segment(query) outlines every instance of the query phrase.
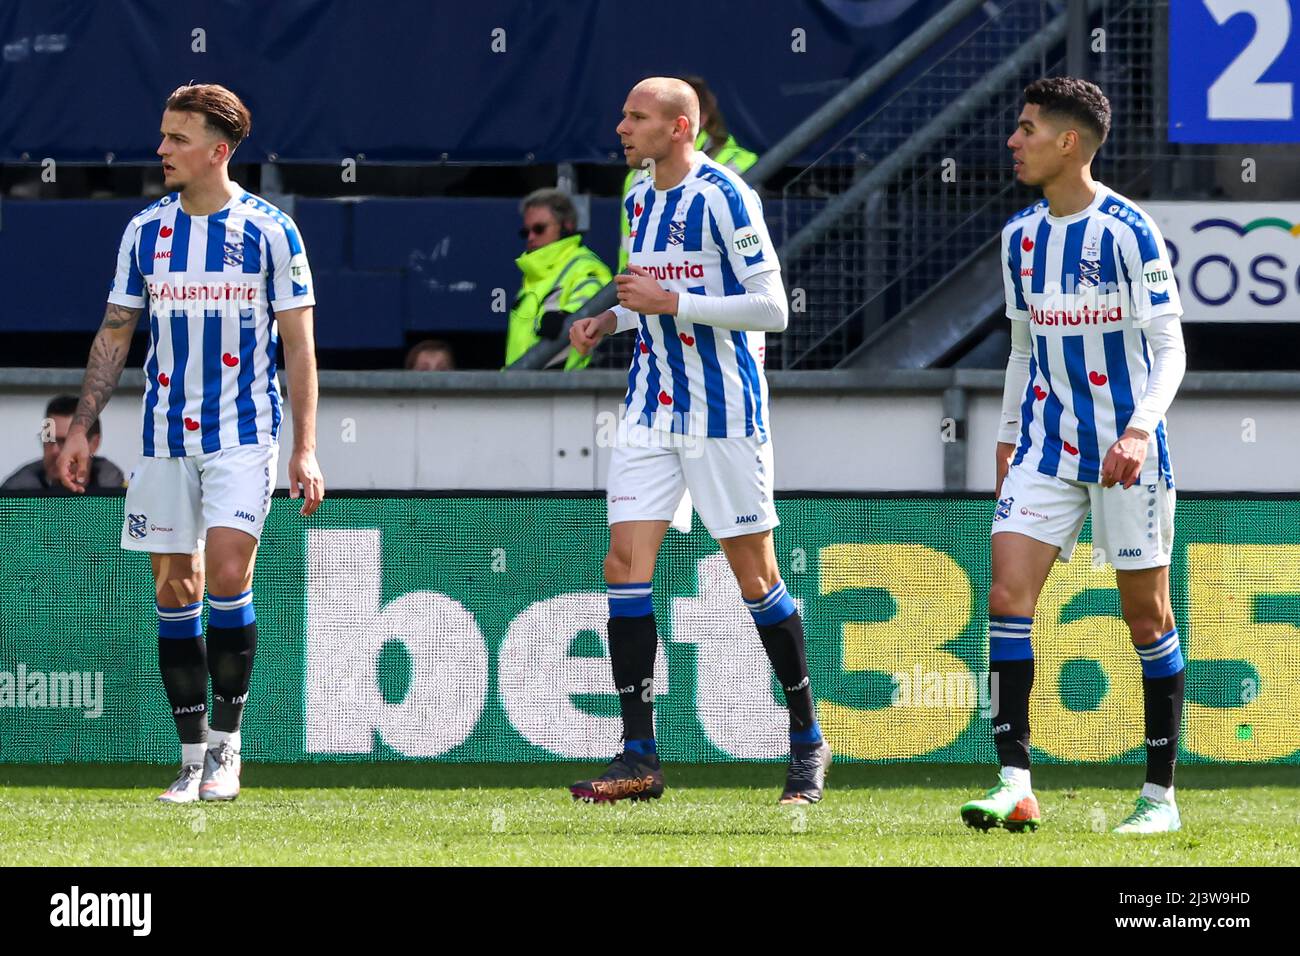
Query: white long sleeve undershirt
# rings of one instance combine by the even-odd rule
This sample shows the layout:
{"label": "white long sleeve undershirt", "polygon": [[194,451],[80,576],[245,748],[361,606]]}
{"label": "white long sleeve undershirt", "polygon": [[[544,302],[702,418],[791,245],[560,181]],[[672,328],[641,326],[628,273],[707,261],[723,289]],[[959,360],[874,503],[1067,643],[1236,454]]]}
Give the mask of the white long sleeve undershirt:
{"label": "white long sleeve undershirt", "polygon": [[[788,325],[788,303],[779,270],[774,269],[751,276],[742,282],[746,293],[726,296],[679,293],[677,318],[678,322],[687,322],[740,331],[782,332]],[[638,314],[616,304],[612,309],[616,318],[616,333],[636,328],[639,321]]]}
{"label": "white long sleeve undershirt", "polygon": [[1179,317],[1175,315],[1166,315],[1151,319],[1149,326],[1143,330],[1152,352],[1152,364],[1147,380],[1147,387],[1127,426],[1151,434],[1168,411],[1186,372],[1186,352]]}
{"label": "white long sleeve undershirt", "polygon": [[[1152,362],[1145,391],[1126,426],[1151,435],[1171,405],[1186,370],[1186,354],[1179,316],[1170,314],[1153,318],[1143,332],[1152,351]],[[1031,336],[1027,322],[1012,320],[1012,345],[1007,367],[998,442],[1013,443],[1017,441],[1020,428],[1020,406],[1029,383]]]}

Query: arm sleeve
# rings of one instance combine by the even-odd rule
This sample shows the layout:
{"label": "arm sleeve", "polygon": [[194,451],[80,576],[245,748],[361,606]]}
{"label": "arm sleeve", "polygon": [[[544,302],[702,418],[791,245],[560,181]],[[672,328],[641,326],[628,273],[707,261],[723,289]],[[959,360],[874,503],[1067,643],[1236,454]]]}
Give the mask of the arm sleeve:
{"label": "arm sleeve", "polygon": [[267,230],[268,250],[267,276],[268,286],[268,298],[273,309],[278,312],[315,305],[314,285],[303,242],[296,226],[289,217],[281,215],[276,220],[280,228]]}
{"label": "arm sleeve", "polygon": [[677,317],[679,321],[743,331],[782,332],[788,325],[788,307],[786,295],[778,269],[752,274],[743,282],[744,294],[725,296],[713,296],[679,293]]}
{"label": "arm sleeve", "polygon": [[1022,253],[1020,245],[1021,239],[1021,229],[1012,231],[1004,230],[1002,240],[1004,289],[1006,301],[1006,316],[1014,321],[1028,321],[1030,317],[1021,282],[1020,270]]}
{"label": "arm sleeve", "polygon": [[1007,368],[1002,406],[1002,414],[998,434],[998,443],[1015,443],[1020,430],[1020,404],[1029,385],[1029,376],[1031,349],[1031,339],[1027,322],[1013,321],[1011,329],[1012,345]]}
{"label": "arm sleeve", "polygon": [[135,247],[138,231],[132,222],[127,226],[120,243],[115,272],[108,298],[108,302],[124,307],[142,309],[146,305],[147,291],[136,260]]}
{"label": "arm sleeve", "polygon": [[628,309],[621,305],[615,304],[611,310],[615,313],[616,323],[615,334],[637,328],[640,320],[639,314]]}
{"label": "arm sleeve", "polygon": [[1164,315],[1181,316],[1182,311],[1180,298],[1163,237],[1155,222],[1148,218],[1120,233],[1119,245],[1130,290],[1134,324],[1143,329],[1154,319]]}
{"label": "arm sleeve", "polygon": [[1153,352],[1152,364],[1145,391],[1128,423],[1130,427],[1152,434],[1170,407],[1186,370],[1186,354],[1179,317],[1175,315],[1165,314],[1152,319],[1144,333]]}

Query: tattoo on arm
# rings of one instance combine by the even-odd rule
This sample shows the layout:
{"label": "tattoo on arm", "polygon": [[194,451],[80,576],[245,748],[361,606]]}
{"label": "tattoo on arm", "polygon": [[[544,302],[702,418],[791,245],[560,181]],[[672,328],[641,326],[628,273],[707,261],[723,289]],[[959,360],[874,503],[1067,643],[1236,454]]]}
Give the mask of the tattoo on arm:
{"label": "tattoo on arm", "polygon": [[[82,387],[80,401],[71,423],[72,427],[81,427],[88,430],[98,417],[110,399],[124,366],[129,348],[129,338],[142,311],[109,303],[100,330],[93,342]],[[127,338],[122,342],[124,329]]]}
{"label": "tattoo on arm", "polygon": [[115,330],[129,325],[133,329],[143,309],[124,307],[110,302],[107,307],[101,328]]}

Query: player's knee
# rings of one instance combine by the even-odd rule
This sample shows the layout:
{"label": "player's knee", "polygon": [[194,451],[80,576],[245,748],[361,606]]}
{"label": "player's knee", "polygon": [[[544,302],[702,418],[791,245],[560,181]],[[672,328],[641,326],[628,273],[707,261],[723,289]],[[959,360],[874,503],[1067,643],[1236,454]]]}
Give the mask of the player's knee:
{"label": "player's knee", "polygon": [[779,580],[779,574],[747,573],[737,575],[737,580],[744,600],[755,601],[762,599]]}
{"label": "player's knee", "polygon": [[1166,626],[1167,622],[1165,617],[1157,611],[1152,613],[1130,614],[1125,620],[1129,628],[1132,642],[1136,646],[1143,646],[1152,644],[1172,628]]}
{"label": "player's knee", "polygon": [[611,545],[604,561],[604,574],[606,583],[613,584],[623,584],[628,583],[631,570],[631,554],[625,554]]}
{"label": "player's knee", "polygon": [[988,602],[989,614],[999,616],[1016,616],[1033,617],[1034,602],[1021,590],[1000,581],[992,583],[989,590]]}
{"label": "player's knee", "polygon": [[156,580],[155,585],[157,603],[160,607],[169,608],[185,607],[202,599],[203,581],[201,574],[191,574],[168,576]]}
{"label": "player's knee", "polygon": [[208,570],[208,592],[221,597],[233,596],[242,593],[249,585],[249,567],[241,560],[229,560],[227,561],[210,562]]}

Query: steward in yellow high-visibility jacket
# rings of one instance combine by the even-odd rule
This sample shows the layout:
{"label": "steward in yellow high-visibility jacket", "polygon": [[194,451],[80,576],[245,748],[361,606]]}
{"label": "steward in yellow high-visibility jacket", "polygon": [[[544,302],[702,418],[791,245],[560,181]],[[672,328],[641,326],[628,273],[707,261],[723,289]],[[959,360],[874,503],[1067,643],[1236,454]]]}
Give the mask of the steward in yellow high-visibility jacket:
{"label": "steward in yellow high-visibility jacket", "polygon": [[[521,234],[528,248],[515,261],[524,278],[509,315],[505,362],[508,367],[541,340],[558,338],[568,315],[578,311],[602,288],[612,280],[611,272],[598,256],[583,244],[581,235],[576,233],[576,211],[569,197],[559,190],[543,189],[530,194],[521,205],[524,224]],[[565,370],[586,367],[592,356],[583,356],[567,348],[553,360],[551,366],[563,361]]]}

